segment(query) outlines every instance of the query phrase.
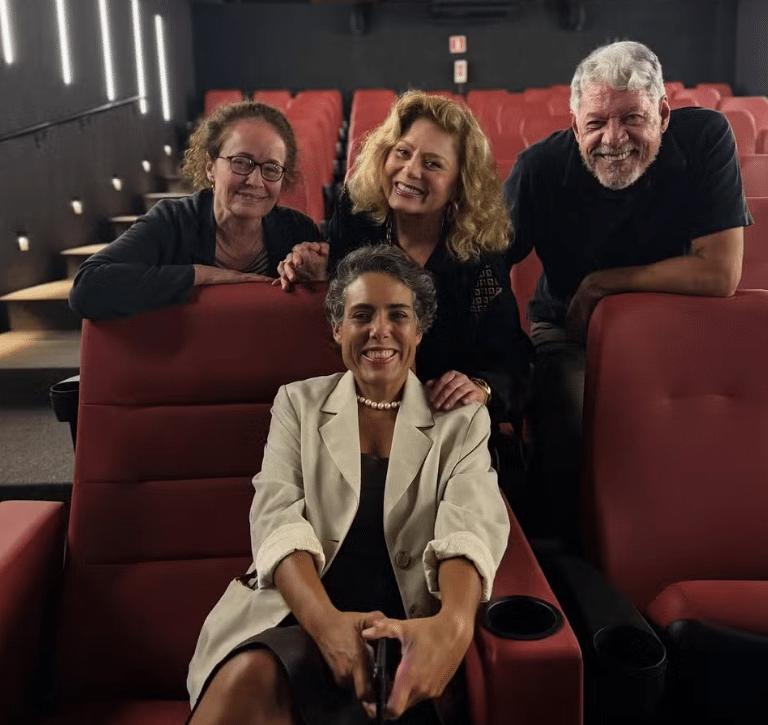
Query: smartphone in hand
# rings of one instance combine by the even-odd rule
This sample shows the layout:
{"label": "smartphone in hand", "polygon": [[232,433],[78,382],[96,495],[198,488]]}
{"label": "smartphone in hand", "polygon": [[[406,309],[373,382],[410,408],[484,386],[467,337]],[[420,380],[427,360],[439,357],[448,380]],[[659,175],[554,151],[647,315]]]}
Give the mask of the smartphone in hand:
{"label": "smartphone in hand", "polygon": [[372,676],[375,699],[376,715],[376,721],[377,725],[383,725],[383,711],[387,700],[388,688],[387,661],[387,638],[381,638],[376,641],[375,653]]}

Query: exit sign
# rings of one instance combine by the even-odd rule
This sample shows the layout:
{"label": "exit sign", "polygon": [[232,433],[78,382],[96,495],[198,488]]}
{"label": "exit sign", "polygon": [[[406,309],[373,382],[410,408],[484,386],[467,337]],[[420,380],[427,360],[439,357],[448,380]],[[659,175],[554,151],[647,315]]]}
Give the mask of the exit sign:
{"label": "exit sign", "polygon": [[454,35],[449,37],[449,46],[451,54],[461,54],[466,53],[466,35]]}

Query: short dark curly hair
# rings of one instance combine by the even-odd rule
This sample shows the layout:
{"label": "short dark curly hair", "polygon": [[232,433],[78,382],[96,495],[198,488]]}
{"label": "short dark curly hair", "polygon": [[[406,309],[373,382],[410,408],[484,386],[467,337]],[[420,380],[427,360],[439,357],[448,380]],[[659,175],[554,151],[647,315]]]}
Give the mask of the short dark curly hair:
{"label": "short dark curly hair", "polygon": [[243,120],[263,120],[271,125],[280,136],[285,144],[286,150],[285,171],[283,186],[288,188],[296,181],[297,143],[292,127],[284,114],[278,109],[259,102],[244,101],[218,106],[211,115],[202,120],[190,137],[189,147],[185,152],[181,169],[182,173],[193,185],[197,191],[213,186],[207,176],[207,161],[216,159],[229,129],[236,123]]}
{"label": "short dark curly hair", "polygon": [[344,316],[346,289],[362,274],[374,272],[386,273],[405,285],[412,291],[414,300],[414,311],[419,331],[425,334],[433,323],[437,307],[435,285],[431,273],[419,265],[398,247],[391,245],[365,245],[351,252],[339,263],[335,276],[330,283],[324,302],[325,316],[334,327],[340,325]]}

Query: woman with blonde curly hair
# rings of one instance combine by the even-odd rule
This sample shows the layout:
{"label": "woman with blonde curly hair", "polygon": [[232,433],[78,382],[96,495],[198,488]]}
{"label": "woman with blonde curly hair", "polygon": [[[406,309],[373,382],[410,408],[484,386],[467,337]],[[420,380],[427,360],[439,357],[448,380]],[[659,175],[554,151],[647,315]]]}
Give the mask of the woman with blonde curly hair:
{"label": "woman with blonde curly hair", "polygon": [[468,108],[444,97],[410,90],[398,98],[385,121],[366,137],[329,226],[329,243],[299,244],[278,267],[284,289],[296,281],[327,278],[343,255],[365,243],[394,243],[434,275],[438,296],[438,312],[434,326],[422,342],[416,360],[416,375],[429,386],[432,407],[445,410],[474,401],[486,404],[496,421],[517,421],[520,417],[529,375],[531,344],[521,329],[504,253],[510,245],[511,227],[488,140]]}
{"label": "woman with blonde curly hair", "polygon": [[197,191],[188,197],[160,201],[120,237],[84,262],[79,270],[70,295],[70,307],[82,316],[93,320],[134,314],[141,311],[189,301],[195,286],[273,280],[277,275],[277,265],[297,243],[321,238],[316,225],[306,215],[276,204],[282,188],[294,180],[296,164],[296,141],[289,122],[279,110],[260,103],[242,102],[218,107],[192,134],[181,170]]}

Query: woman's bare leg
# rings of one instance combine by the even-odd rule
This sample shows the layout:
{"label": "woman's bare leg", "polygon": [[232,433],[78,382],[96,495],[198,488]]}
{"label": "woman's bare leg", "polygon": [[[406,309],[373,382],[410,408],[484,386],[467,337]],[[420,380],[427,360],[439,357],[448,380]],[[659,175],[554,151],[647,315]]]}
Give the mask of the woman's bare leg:
{"label": "woman's bare leg", "polygon": [[188,725],[294,725],[291,710],[291,702],[287,678],[280,664],[268,649],[257,649],[240,652],[224,664],[209,683]]}

